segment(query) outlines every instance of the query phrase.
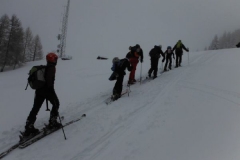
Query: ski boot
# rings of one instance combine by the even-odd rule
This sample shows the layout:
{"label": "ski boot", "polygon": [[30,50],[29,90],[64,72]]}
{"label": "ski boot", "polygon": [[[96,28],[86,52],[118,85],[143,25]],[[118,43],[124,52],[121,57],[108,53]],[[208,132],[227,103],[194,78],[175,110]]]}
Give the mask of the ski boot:
{"label": "ski boot", "polygon": [[114,101],[120,98],[119,94],[113,94],[115,95],[111,95],[113,96],[111,97],[113,101]]}
{"label": "ski boot", "polygon": [[134,84],[133,80],[129,80],[128,83],[129,85]]}
{"label": "ski boot", "polygon": [[39,133],[40,131],[39,130],[35,128],[33,124],[29,124],[28,121],[25,127],[25,132],[23,133],[22,134],[23,137],[26,137],[33,136]]}
{"label": "ski boot", "polygon": [[55,117],[51,117],[49,121],[49,124],[47,125],[47,129],[54,129],[62,127],[62,124],[58,122],[57,121],[57,116],[53,116]]}

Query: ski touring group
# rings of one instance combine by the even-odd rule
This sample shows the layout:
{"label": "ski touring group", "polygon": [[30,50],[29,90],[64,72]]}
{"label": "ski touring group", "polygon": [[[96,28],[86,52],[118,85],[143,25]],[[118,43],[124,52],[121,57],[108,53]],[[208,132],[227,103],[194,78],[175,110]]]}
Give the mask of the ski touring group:
{"label": "ski touring group", "polygon": [[[84,114],[79,118],[64,124],[61,123],[62,116],[61,118],[59,114],[59,109],[60,103],[57,95],[54,88],[56,69],[58,58],[57,54],[51,52],[46,55],[46,59],[47,65],[33,66],[29,72],[28,83],[26,87],[27,90],[28,85],[35,90],[35,94],[33,106],[26,120],[25,131],[21,133],[20,137],[20,141],[14,145],[4,152],[0,154],[0,159],[5,156],[9,153],[16,148],[24,148],[46,136],[62,128],[63,133],[66,140],[66,137],[63,128],[68,125],[76,122],[80,120],[87,115]],[[128,86],[132,85],[138,81],[135,78],[135,74],[137,66],[139,62],[143,63],[144,56],[143,55],[143,51],[140,45],[136,44],[135,46],[130,46],[125,58],[121,59],[117,57],[113,58],[112,62],[113,64],[111,69],[113,72],[109,79],[111,81],[116,80],[110,100],[114,101],[120,98],[124,94],[128,93],[128,91],[122,93],[123,87],[123,81],[126,74],[125,70],[127,69],[130,72],[128,82]],[[154,79],[157,77],[158,67],[158,62],[161,56],[162,58],[162,63],[166,60],[164,68],[164,71],[171,70],[172,66],[172,57],[176,59],[176,63],[175,68],[181,66],[182,55],[183,53],[183,49],[188,52],[189,51],[180,40],[179,40],[174,47],[168,46],[165,52],[162,51],[162,45],[156,45],[151,49],[149,53],[151,64],[151,66],[148,72],[148,77]],[[34,124],[37,119],[37,115],[44,102],[46,100],[47,107],[47,111],[50,111],[49,123],[45,125],[45,127],[41,129],[34,128]],[[51,111],[48,107],[48,102],[50,102],[52,106]]]}
{"label": "ski touring group", "polygon": [[[140,45],[136,44],[135,46],[130,46],[129,48],[129,52],[127,53],[125,58],[121,59],[117,58],[119,57],[114,57],[112,61],[113,64],[111,69],[113,72],[109,78],[110,81],[116,80],[111,98],[112,102],[120,98],[122,94],[123,83],[124,77],[126,74],[125,70],[127,69],[130,72],[128,82],[128,86],[129,86],[137,82],[135,78],[135,74],[137,66],[139,62],[143,63],[144,56],[143,55],[143,51]],[[175,47],[168,46],[165,52],[162,51],[162,46],[160,45],[156,45],[151,49],[149,53],[151,64],[150,68],[148,72],[148,77],[153,79],[157,78],[158,68],[158,63],[160,58],[162,57],[162,62],[165,62],[164,69],[163,71],[167,71],[172,69],[172,58],[176,60],[175,64],[175,68],[177,68],[181,66],[183,51],[189,52],[189,49],[185,47],[181,40],[177,40],[179,41],[173,46]],[[174,53],[175,50],[175,55]]]}
{"label": "ski touring group", "polygon": [[[27,137],[33,134],[33,135],[39,133],[39,129],[35,128],[34,124],[37,118],[37,115],[42,105],[45,100],[50,102],[52,106],[50,113],[49,123],[47,126],[48,129],[63,127],[61,123],[57,121],[57,117],[60,120],[58,111],[60,103],[54,88],[54,84],[55,78],[56,68],[58,57],[55,53],[51,52],[46,55],[47,65],[39,67],[35,66],[31,69],[29,73],[28,83],[35,90],[35,94],[34,103],[32,109],[29,114],[26,121],[25,130],[22,135],[23,137]],[[113,72],[109,79],[110,80],[116,80],[113,90],[112,99],[116,100],[121,97],[122,90],[124,77],[126,74],[125,70],[127,69],[130,73],[129,76],[128,85],[136,84],[135,74],[137,66],[139,62],[143,63],[144,56],[143,55],[143,51],[140,45],[136,44],[135,46],[130,46],[125,58],[121,59],[117,57],[113,58],[112,62],[113,64],[112,68],[111,68]],[[180,67],[182,60],[183,50],[189,52],[189,49],[185,47],[185,46],[180,39],[174,46],[175,47],[168,46],[165,52],[162,51],[162,45],[156,45],[150,50],[149,55],[151,58],[151,66],[148,72],[148,76],[153,78],[153,79],[157,77],[158,67],[158,62],[161,56],[162,58],[162,63],[166,60],[164,68],[164,71],[171,70],[172,66],[172,57],[176,59],[175,68]],[[49,110],[48,105],[47,106],[47,110]],[[173,54],[175,50],[175,55]]]}

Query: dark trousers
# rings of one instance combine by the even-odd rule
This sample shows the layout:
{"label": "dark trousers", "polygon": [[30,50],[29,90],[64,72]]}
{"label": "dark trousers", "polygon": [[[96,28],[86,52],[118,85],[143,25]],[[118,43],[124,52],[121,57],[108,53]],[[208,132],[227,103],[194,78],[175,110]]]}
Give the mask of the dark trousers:
{"label": "dark trousers", "polygon": [[33,107],[27,119],[27,123],[30,124],[34,124],[36,120],[36,117],[45,99],[46,101],[46,99],[52,104],[52,108],[50,113],[50,117],[53,117],[58,116],[59,102],[58,98],[54,90],[50,92],[46,89],[45,88],[43,89],[36,90],[35,95]]}
{"label": "dark trousers", "polygon": [[152,73],[153,71],[154,76],[157,76],[158,68],[158,60],[160,59],[151,59],[151,67],[148,72],[149,75],[153,74]]}
{"label": "dark trousers", "polygon": [[176,54],[176,67],[180,66],[182,61],[182,53],[180,53],[176,52],[175,56]]}
{"label": "dark trousers", "polygon": [[164,70],[168,69],[167,68],[167,65],[170,70],[172,65],[172,60],[171,56],[167,56],[166,59]]}
{"label": "dark trousers", "polygon": [[113,89],[113,95],[117,94],[121,96],[123,83],[124,75],[119,74],[119,77],[118,75],[117,80]]}

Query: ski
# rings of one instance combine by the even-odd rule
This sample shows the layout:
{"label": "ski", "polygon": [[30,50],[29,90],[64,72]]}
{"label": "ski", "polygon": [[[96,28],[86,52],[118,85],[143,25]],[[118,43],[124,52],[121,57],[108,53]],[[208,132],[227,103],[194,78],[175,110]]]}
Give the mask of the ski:
{"label": "ski", "polygon": [[[114,101],[116,101],[112,99],[112,95],[111,97],[107,98],[104,102],[108,105],[112,103]],[[128,93],[132,92],[128,89],[125,90],[125,91],[121,93],[121,97],[122,96],[126,94],[130,94]]]}
{"label": "ski", "polygon": [[149,80],[153,78],[147,76],[145,79],[141,79],[143,80],[139,83],[143,84],[148,81],[151,81]]}
{"label": "ski", "polygon": [[2,153],[0,155],[0,159],[1,159],[7,155],[9,153],[15,149],[19,147],[20,144],[25,142],[31,139],[36,136],[40,133],[41,133],[41,131],[38,133],[34,135],[31,135],[25,138],[23,138],[23,134],[20,130],[20,134],[22,135],[19,135],[20,141],[12,146],[8,149]]}
{"label": "ski", "polygon": [[12,146],[8,149],[2,153],[0,155],[0,159],[1,159],[11,152],[12,151],[17,148],[18,148],[19,144],[19,142],[17,143],[16,144]]}
{"label": "ski", "polygon": [[[23,149],[21,148],[25,148],[30,145],[36,142],[50,134],[55,132],[56,131],[60,130],[62,127],[52,129],[50,130],[46,128],[48,127],[45,127],[42,132],[41,132],[37,135],[35,136],[31,139],[20,144],[19,147],[19,148]],[[63,127],[65,127],[80,120],[84,117],[86,117],[86,114],[83,114],[80,118],[70,121],[64,124]]]}
{"label": "ski", "polygon": [[[23,138],[20,134],[19,138],[20,136],[20,141],[9,148],[5,151],[0,154],[0,159],[1,159],[17,148],[25,148],[30,145],[45,137],[50,134],[62,128],[52,129],[54,130],[48,130],[44,128],[42,129],[41,129],[39,133],[33,136],[27,138],[25,139],[21,139]],[[84,117],[86,117],[86,114],[83,114],[81,117],[74,120],[68,122],[63,125],[63,127],[65,127],[71,124],[81,120]],[[62,116],[61,118],[63,119]]]}
{"label": "ski", "polygon": [[154,78],[155,77],[148,77],[148,76],[143,80],[142,80],[141,84],[143,84],[150,81],[155,79],[162,74],[160,71],[160,74],[156,75],[158,76]]}

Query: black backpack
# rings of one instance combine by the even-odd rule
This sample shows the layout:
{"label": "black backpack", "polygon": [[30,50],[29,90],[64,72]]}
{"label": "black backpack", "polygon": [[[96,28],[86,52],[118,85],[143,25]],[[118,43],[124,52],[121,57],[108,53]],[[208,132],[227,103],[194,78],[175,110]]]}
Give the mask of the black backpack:
{"label": "black backpack", "polygon": [[125,61],[125,59],[122,59],[114,63],[113,64],[113,65],[111,69],[113,72],[109,78],[110,81],[116,80],[119,75],[119,71],[120,73],[124,68],[123,69],[124,66],[123,65]]}
{"label": "black backpack", "polygon": [[25,91],[27,88],[28,84],[29,84],[32,89],[38,89],[44,87],[44,86],[46,82],[45,81],[45,71],[46,67],[45,65],[42,65],[38,66],[33,66],[29,72],[28,83],[27,85]]}

